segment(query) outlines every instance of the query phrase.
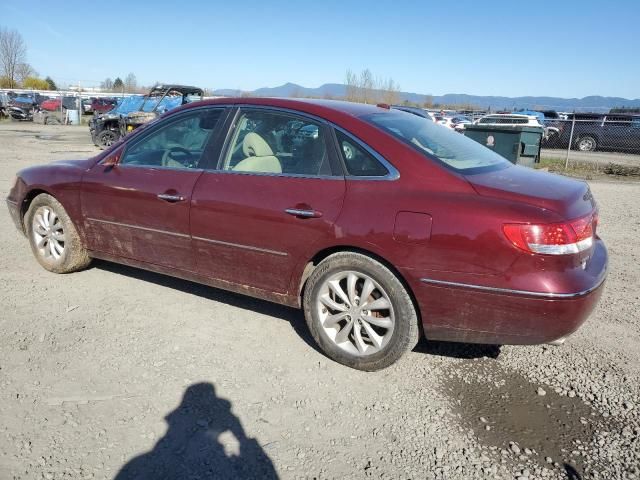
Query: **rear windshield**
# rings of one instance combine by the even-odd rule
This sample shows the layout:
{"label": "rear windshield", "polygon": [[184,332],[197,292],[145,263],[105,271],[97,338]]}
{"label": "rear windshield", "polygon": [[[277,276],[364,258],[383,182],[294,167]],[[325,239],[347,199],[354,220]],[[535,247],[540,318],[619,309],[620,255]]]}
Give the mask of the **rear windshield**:
{"label": "rear windshield", "polygon": [[447,167],[465,174],[479,173],[504,168],[510,165],[508,161],[491,150],[455,131],[429,121],[417,116],[396,111],[370,114],[361,118],[413,147],[414,149],[428,157],[438,160]]}

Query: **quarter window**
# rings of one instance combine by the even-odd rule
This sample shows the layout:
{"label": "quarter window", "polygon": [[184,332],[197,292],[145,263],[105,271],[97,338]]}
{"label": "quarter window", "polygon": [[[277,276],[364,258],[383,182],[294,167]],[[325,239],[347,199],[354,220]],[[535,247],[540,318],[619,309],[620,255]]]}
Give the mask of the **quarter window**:
{"label": "quarter window", "polygon": [[380,177],[386,176],[389,172],[386,167],[382,164],[354,140],[340,131],[335,131],[347,171],[348,175],[353,176]]}
{"label": "quarter window", "polygon": [[323,126],[306,118],[279,112],[261,111],[245,111],[240,116],[223,164],[223,170],[242,172],[324,176],[333,175],[326,144]]}
{"label": "quarter window", "polygon": [[223,109],[205,109],[182,115],[177,119],[164,126],[158,128],[135,143],[127,149],[123,158],[120,163],[126,165],[131,165],[155,167],[182,168],[199,168],[204,150],[215,127],[222,113]]}

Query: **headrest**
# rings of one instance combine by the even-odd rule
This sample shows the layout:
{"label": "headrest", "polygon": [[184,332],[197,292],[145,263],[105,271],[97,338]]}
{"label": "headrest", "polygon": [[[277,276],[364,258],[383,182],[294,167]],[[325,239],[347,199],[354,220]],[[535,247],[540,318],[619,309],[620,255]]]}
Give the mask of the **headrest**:
{"label": "headrest", "polygon": [[257,157],[268,156],[272,156],[273,152],[265,140],[259,135],[253,132],[249,132],[245,137],[243,141],[243,152],[246,157],[259,156]]}

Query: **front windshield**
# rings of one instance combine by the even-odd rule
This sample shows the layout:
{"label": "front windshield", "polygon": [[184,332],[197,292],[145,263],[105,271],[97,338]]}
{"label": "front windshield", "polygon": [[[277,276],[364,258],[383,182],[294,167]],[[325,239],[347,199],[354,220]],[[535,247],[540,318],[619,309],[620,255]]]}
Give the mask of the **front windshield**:
{"label": "front windshield", "polygon": [[161,113],[171,110],[178,107],[182,104],[182,96],[166,95],[168,96],[157,96],[147,97],[142,106],[140,110],[144,112],[151,112],[155,110]]}
{"label": "front windshield", "polygon": [[119,114],[124,114],[129,113],[138,109],[142,104],[144,97],[142,96],[130,96],[122,99],[122,101],[111,112]]}
{"label": "front windshield", "polygon": [[455,131],[433,123],[417,116],[395,111],[376,113],[363,116],[362,119],[368,122],[408,144],[421,153],[438,160],[448,167],[466,174],[478,173],[503,168],[510,165],[508,161],[501,156],[477,142]]}

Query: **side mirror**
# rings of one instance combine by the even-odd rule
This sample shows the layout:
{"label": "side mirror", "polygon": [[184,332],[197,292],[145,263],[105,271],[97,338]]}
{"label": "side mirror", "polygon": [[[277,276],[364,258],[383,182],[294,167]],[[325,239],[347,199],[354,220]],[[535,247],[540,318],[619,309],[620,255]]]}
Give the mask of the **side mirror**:
{"label": "side mirror", "polygon": [[123,151],[123,148],[119,148],[104,159],[101,163],[103,166],[112,168],[116,166],[119,162]]}

